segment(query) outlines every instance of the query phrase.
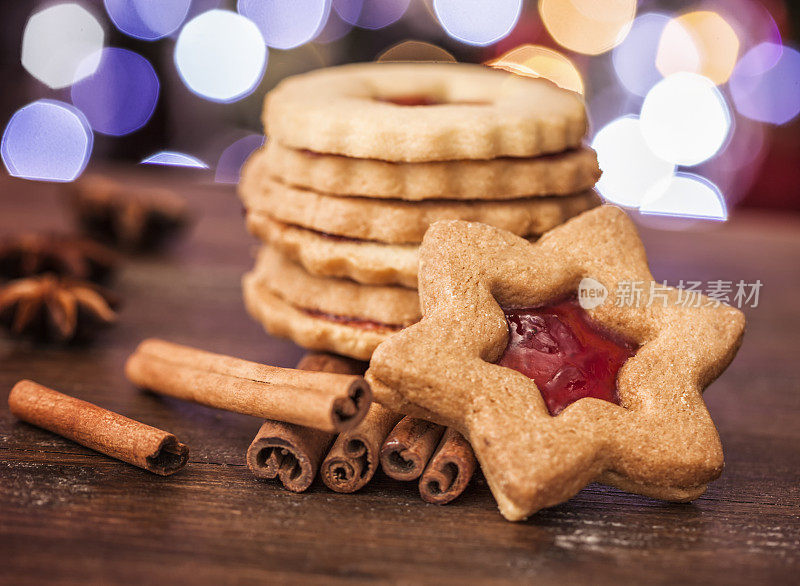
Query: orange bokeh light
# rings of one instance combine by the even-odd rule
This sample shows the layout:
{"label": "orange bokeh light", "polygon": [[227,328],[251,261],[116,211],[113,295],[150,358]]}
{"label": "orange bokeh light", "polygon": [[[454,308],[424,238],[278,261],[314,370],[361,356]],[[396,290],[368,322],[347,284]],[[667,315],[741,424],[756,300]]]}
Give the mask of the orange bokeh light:
{"label": "orange bokeh light", "polygon": [[441,62],[456,62],[456,58],[450,53],[444,49],[436,45],[423,41],[407,40],[396,44],[387,49],[375,59],[379,62],[414,61]]}
{"label": "orange bokeh light", "polygon": [[583,81],[579,72],[573,63],[565,56],[557,51],[542,46],[526,44],[509,51],[498,58],[487,63],[491,67],[502,69],[522,76],[548,79],[560,87],[580,94],[584,93]]}
{"label": "orange bokeh light", "polygon": [[664,29],[660,38],[656,61],[656,65],[660,73],[665,76],[680,72],[688,72],[697,73],[710,79],[717,85],[725,83],[729,78],[736,64],[739,51],[740,42],[733,28],[721,15],[711,11],[697,11],[684,14],[671,20]]}
{"label": "orange bokeh light", "polygon": [[608,51],[621,42],[629,31],[636,12],[636,0],[539,0],[539,10],[543,23],[552,37],[562,46],[573,51],[590,55],[596,55]]}

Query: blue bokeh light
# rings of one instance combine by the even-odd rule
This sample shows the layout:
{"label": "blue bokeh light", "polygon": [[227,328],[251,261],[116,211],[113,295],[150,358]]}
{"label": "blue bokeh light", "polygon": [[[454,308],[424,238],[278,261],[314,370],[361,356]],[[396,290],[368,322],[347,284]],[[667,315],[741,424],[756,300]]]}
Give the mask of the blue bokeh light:
{"label": "blue bokeh light", "polygon": [[192,0],[186,20],[186,22],[205,12],[219,8],[222,0]]}
{"label": "blue bokeh light", "polygon": [[144,164],[168,166],[184,167],[204,169],[209,169],[208,165],[196,157],[175,151],[160,151],[142,160],[140,164]]}
{"label": "blue bokeh light", "polygon": [[614,69],[622,85],[629,91],[639,96],[645,96],[650,89],[663,78],[656,66],[656,59],[661,35],[670,18],[665,15],[654,13],[648,13],[635,18],[628,34],[622,43],[615,47],[612,54]]}
{"label": "blue bokeh light", "polygon": [[219,183],[229,183],[234,184],[239,182],[241,167],[250,155],[264,144],[265,140],[265,136],[260,134],[251,134],[236,141],[226,148],[220,156],[217,165],[215,175],[215,181]]}
{"label": "blue bokeh light", "polygon": [[339,40],[343,38],[353,29],[353,25],[344,21],[335,10],[331,10],[325,25],[313,40],[318,43],[331,43]]}
{"label": "blue bokeh light", "polygon": [[490,3],[483,0],[433,0],[433,9],[442,26],[447,34],[460,41],[471,45],[486,46],[494,43],[505,37],[512,31],[518,20],[522,9],[522,0],[494,0]]}
{"label": "blue bokeh light", "polygon": [[188,14],[192,0],[103,0],[107,12],[114,25],[122,32],[132,37],[149,41],[156,40],[169,35],[178,29]]}
{"label": "blue bokeh light", "polygon": [[102,50],[99,66],[93,74],[74,84],[71,89],[72,102],[84,112],[94,130],[101,133],[116,136],[126,135],[144,126],[152,115],[158,100],[160,83],[152,66],[143,56],[128,50],[119,48],[107,48]]}
{"label": "blue bokeh light", "polygon": [[232,102],[243,98],[253,92],[261,80],[267,63],[268,53],[263,36],[256,25],[249,19],[234,12],[223,10],[211,10],[200,15],[188,22],[181,31],[175,46],[174,60],[181,79],[192,92],[208,100],[219,102]]}
{"label": "blue bokeh light", "polygon": [[778,45],[767,42],[758,45],[746,53],[738,63],[730,80],[730,88],[735,107],[739,113],[754,120],[778,125],[788,123],[800,113],[800,53],[791,47]]}
{"label": "blue bokeh light", "polygon": [[238,0],[237,5],[238,12],[253,21],[258,27],[268,46],[280,49],[289,49],[297,47],[310,41],[318,35],[325,25],[331,10],[331,0],[293,0],[289,2],[282,0]]}
{"label": "blue bokeh light", "polygon": [[35,180],[65,182],[73,181],[83,172],[91,155],[93,144],[93,135],[88,122],[80,110],[69,104],[54,100],[42,99],[20,108],[12,117],[3,132],[0,154],[8,171],[12,176]]}
{"label": "blue bokeh light", "polygon": [[333,7],[342,20],[352,25],[367,29],[376,30],[392,24],[401,18],[408,8],[410,0],[333,0]]}

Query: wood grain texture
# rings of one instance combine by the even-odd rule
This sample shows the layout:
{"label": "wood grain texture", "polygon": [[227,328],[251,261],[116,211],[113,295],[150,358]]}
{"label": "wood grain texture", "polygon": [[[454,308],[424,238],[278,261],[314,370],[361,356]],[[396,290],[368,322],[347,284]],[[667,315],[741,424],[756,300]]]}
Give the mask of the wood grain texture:
{"label": "wood grain texture", "polygon": [[[481,581],[555,583],[787,583],[795,580],[800,566],[800,369],[796,355],[800,342],[800,270],[800,218],[740,214],[727,224],[698,232],[643,231],[655,277],[674,283],[681,279],[763,280],[760,307],[746,310],[748,322],[743,348],[729,369],[705,394],[725,448],[726,470],[705,495],[690,505],[668,504],[593,485],[567,503],[538,513],[522,525],[503,521],[480,475],[457,501],[443,508],[420,501],[417,484],[392,481],[380,473],[358,494],[336,494],[318,481],[304,494],[292,494],[271,483],[257,482],[246,467],[244,455],[261,421],[139,391],[123,379],[124,360],[142,339],[154,336],[279,366],[293,366],[303,352],[288,342],[271,339],[245,314],[240,295],[240,277],[252,264],[254,243],[245,233],[240,204],[230,188],[194,184],[184,175],[179,187],[196,208],[200,220],[190,235],[164,255],[136,257],[123,270],[116,288],[127,298],[117,326],[103,333],[95,345],[75,348],[37,347],[0,338],[0,402],[19,378],[30,378],[175,434],[192,449],[189,464],[178,474],[162,479],[16,420],[0,408],[0,550],[4,564],[0,583],[142,583],[343,582],[472,583]],[[30,228],[64,227],[59,186],[5,179],[0,180],[0,234]]]}

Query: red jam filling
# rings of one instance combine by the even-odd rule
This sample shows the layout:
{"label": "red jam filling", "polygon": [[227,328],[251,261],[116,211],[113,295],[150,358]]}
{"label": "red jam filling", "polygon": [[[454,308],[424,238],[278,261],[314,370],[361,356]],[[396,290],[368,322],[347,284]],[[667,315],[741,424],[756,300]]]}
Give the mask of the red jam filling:
{"label": "red jam filling", "polygon": [[593,397],[619,404],[616,380],[618,372],[627,359],[635,354],[637,346],[593,322],[574,298],[555,304],[536,308],[504,309],[509,329],[508,344],[498,364],[518,371],[533,379],[539,389],[550,414],[555,416],[572,403],[582,398]]}
{"label": "red jam filling", "polygon": [[404,96],[397,96],[386,98],[378,98],[378,101],[389,103],[401,106],[430,106],[444,103],[432,97],[423,95],[408,95]]}
{"label": "red jam filling", "polygon": [[367,330],[382,331],[399,331],[403,327],[399,325],[387,324],[380,322],[346,316],[331,314],[316,310],[303,308],[302,311],[316,318],[343,324],[351,327],[355,327]]}
{"label": "red jam filling", "polygon": [[443,101],[430,96],[420,95],[408,95],[404,96],[397,96],[382,98],[376,98],[377,101],[394,104],[400,106],[431,106],[447,104],[476,105],[484,105],[488,102],[478,101]]}

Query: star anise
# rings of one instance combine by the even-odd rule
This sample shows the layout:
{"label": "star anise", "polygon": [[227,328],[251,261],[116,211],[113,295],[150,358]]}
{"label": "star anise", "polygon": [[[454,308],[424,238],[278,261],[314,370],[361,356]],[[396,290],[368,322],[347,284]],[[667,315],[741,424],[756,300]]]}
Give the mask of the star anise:
{"label": "star anise", "polygon": [[51,273],[62,276],[99,282],[107,281],[118,267],[119,255],[110,248],[86,238],[52,233],[25,233],[0,239],[0,278],[15,279],[47,273]]}
{"label": "star anise", "polygon": [[29,337],[39,341],[48,341],[66,343],[90,340],[100,328],[116,323],[119,299],[108,290],[90,282],[58,277],[50,274],[13,281],[0,288],[0,323],[15,337]]}
{"label": "star anise", "polygon": [[105,176],[89,175],[71,185],[72,197],[71,201],[74,212],[82,230],[89,236],[128,250],[139,251],[159,248],[188,225],[190,220],[189,207],[185,199],[169,189],[127,185]]}

